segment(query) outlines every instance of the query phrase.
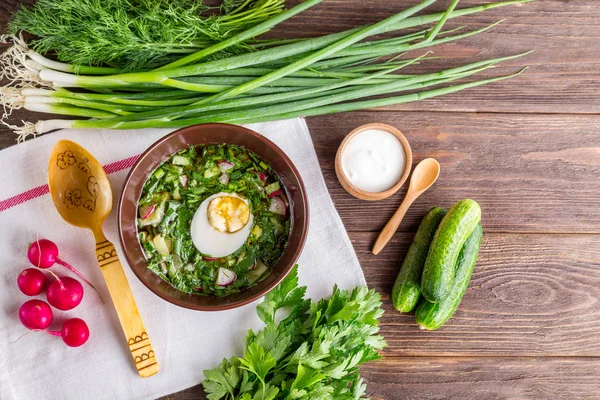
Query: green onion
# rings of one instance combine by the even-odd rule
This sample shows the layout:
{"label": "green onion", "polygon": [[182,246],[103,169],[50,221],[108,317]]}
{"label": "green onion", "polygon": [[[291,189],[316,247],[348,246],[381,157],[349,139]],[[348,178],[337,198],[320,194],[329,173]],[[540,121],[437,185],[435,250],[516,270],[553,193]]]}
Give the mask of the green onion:
{"label": "green onion", "polygon": [[[394,97],[339,104],[296,111],[291,111],[266,117],[258,116],[254,116],[243,119],[228,121],[231,123],[241,124],[246,123],[255,123],[287,119],[299,117],[304,117],[330,114],[382,107],[419,101],[465,90],[471,88],[496,82],[507,79],[513,78],[524,72],[526,68],[525,68],[514,74],[481,80],[473,82],[405,95]],[[186,124],[180,126],[188,126]]]}
{"label": "green onion", "polygon": [[165,70],[183,66],[191,63],[241,42],[259,35],[267,31],[276,25],[319,3],[324,0],[307,0],[298,5],[247,30],[216,44],[161,67],[156,70]]}
{"label": "green onion", "polygon": [[[95,77],[62,75],[57,75],[52,71],[41,70],[40,75],[41,79],[63,85],[79,87],[113,87],[126,86],[135,83],[156,83],[161,84],[169,78],[197,75],[209,72],[215,72],[264,63],[322,48],[361,30],[357,28],[351,30],[318,38],[308,40],[298,43],[293,43],[270,49],[208,62],[166,70],[123,74],[108,76]],[[388,26],[377,33],[385,33],[401,29],[409,28],[438,21],[445,13],[437,13],[426,16],[408,18],[403,21]],[[532,0],[510,0],[505,2],[493,3],[465,9],[453,11],[447,18],[453,18],[483,11],[493,8],[508,5],[528,2]],[[194,87],[190,84],[189,89]]]}
{"label": "green onion", "polygon": [[326,92],[330,94],[341,93],[345,91],[334,91],[354,84],[363,83],[378,77],[383,76],[410,64],[419,59],[418,58],[404,63],[404,64],[378,72],[378,73],[351,80],[341,82],[322,87],[294,91],[283,94],[277,94],[228,100],[216,103],[165,108],[160,110],[155,110],[143,112],[117,119],[113,119],[106,127],[114,127],[115,123],[123,121],[132,121],[153,118],[177,117],[178,118],[191,114],[196,114],[209,111],[248,107],[263,104],[275,104],[283,101],[292,99],[299,100],[312,98],[319,93]]}
{"label": "green onion", "polygon": [[[112,74],[110,67],[93,67],[84,71],[98,75],[74,75],[75,67],[68,64],[58,63],[25,50],[26,44],[19,42],[19,48],[8,55],[24,56],[2,74],[13,80],[13,87],[0,89],[0,102],[10,110],[20,108],[59,115],[88,117],[93,119],[72,121],[59,119],[27,123],[22,127],[11,126],[22,138],[62,128],[90,128],[131,129],[153,127],[178,127],[211,122],[246,123],[357,110],[421,100],[510,78],[515,74],[457,84],[457,80],[473,76],[500,63],[522,57],[529,53],[478,61],[432,73],[397,73],[401,68],[422,63],[432,58],[428,52],[416,58],[402,59],[407,52],[454,41],[480,34],[496,26],[500,21],[476,30],[455,32],[465,27],[442,31],[447,20],[506,5],[525,3],[530,0],[512,0],[456,10],[458,0],[454,0],[444,12],[414,17],[416,13],[436,1],[427,0],[376,23],[320,37],[304,39],[255,41],[254,51],[217,60],[203,61],[206,56],[246,41],[262,29],[267,29],[322,0],[308,0],[298,6],[202,50],[183,57],[156,70]],[[372,36],[427,24],[434,24],[428,29],[384,39],[368,39]],[[54,86],[41,89],[31,84]],[[86,90],[69,90],[64,87],[74,87]]]}
{"label": "green onion", "polygon": [[446,11],[445,11],[443,15],[434,27],[426,36],[426,38],[425,42],[431,42],[438,34],[450,15],[452,13],[459,1],[460,0],[453,0],[453,1]]}

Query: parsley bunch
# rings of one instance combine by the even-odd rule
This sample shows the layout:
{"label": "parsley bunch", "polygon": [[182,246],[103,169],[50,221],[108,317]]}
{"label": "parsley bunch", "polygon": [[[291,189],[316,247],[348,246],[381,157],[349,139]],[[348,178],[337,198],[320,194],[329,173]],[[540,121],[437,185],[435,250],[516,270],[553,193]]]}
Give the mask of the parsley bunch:
{"label": "parsley bunch", "polygon": [[[306,286],[298,287],[297,265],[277,288],[271,291],[257,307],[257,314],[267,326],[257,333],[250,330],[246,338],[244,357],[230,357],[213,369],[204,371],[205,379],[203,385],[209,400],[264,400],[289,399],[318,400],[322,399],[351,400],[363,398],[366,387],[358,373],[358,366],[365,362],[382,358],[378,353],[386,344],[382,336],[378,335],[378,319],[383,313],[379,295],[374,291],[363,287],[348,291],[334,286],[331,298],[314,303],[305,298]],[[277,324],[276,313],[281,308],[288,308],[288,315]]]}

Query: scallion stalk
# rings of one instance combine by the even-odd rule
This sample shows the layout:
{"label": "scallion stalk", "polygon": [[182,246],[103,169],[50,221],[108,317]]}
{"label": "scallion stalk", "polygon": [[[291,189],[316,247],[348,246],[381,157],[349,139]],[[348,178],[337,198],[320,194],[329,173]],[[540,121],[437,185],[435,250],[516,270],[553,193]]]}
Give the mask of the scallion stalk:
{"label": "scallion stalk", "polygon": [[156,70],[166,70],[187,65],[231,46],[260,35],[267,31],[276,25],[323,1],[324,0],[306,0],[298,5],[275,16],[245,31],[231,37],[214,45],[189,55],[159,68]]}
{"label": "scallion stalk", "polygon": [[[137,83],[149,83],[160,84],[167,79],[185,76],[190,76],[256,65],[323,48],[365,28],[356,28],[351,30],[318,38],[308,40],[298,43],[293,43],[274,48],[208,62],[158,71],[138,72],[108,76],[76,76],[71,78],[64,76],[64,80],[47,79],[45,71],[40,72],[41,79],[63,85],[67,84],[73,87],[115,87],[126,86]],[[437,13],[429,15],[407,18],[402,21],[385,26],[379,33],[385,33],[401,29],[409,28],[438,21],[446,13]],[[497,7],[528,2],[532,0],[510,0],[504,2],[492,3],[454,11],[447,16],[448,19],[479,12]],[[191,83],[188,87],[193,90]]]}
{"label": "scallion stalk", "polygon": [[[23,61],[2,74],[17,82],[16,87],[0,88],[0,103],[10,110],[22,107],[33,111],[92,118],[84,121],[49,120],[14,128],[21,135],[37,134],[60,128],[91,128],[130,129],[150,127],[177,127],[210,122],[246,123],[356,110],[421,100],[509,78],[516,74],[458,84],[453,81],[471,76],[502,62],[521,57],[528,53],[479,61],[434,73],[418,74],[397,74],[398,69],[436,57],[427,57],[430,52],[410,60],[399,60],[406,52],[466,38],[490,29],[500,22],[473,31],[453,33],[464,27],[442,31],[446,20],[502,6],[527,2],[531,0],[512,0],[456,10],[458,0],[454,0],[445,12],[415,17],[415,13],[436,1],[423,0],[418,4],[377,23],[317,38],[267,41],[255,41],[258,50],[217,60],[203,62],[205,56],[245,40],[258,25],[229,39],[156,70],[113,74],[111,68],[91,67],[79,76],[74,66],[56,62],[24,50],[26,45],[13,53],[26,56]],[[432,28],[392,38],[363,41],[371,36],[430,23],[435,24]],[[271,26],[288,18],[291,14],[282,13],[262,25]],[[30,88],[29,84],[52,85],[52,89]],[[302,4],[307,8],[322,0],[309,0]],[[251,13],[240,12],[236,18],[252,18]],[[87,90],[69,90],[65,87],[81,88]],[[198,60],[202,62],[196,64],[187,64]]]}

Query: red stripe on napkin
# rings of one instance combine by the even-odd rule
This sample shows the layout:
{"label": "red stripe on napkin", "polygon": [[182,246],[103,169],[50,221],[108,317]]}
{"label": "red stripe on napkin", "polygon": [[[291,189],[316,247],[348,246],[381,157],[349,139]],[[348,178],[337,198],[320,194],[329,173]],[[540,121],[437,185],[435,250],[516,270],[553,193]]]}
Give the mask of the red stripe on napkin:
{"label": "red stripe on napkin", "polygon": [[135,162],[139,157],[140,155],[139,154],[116,162],[115,162],[105,165],[103,168],[107,174],[109,174],[123,170],[132,167]]}
{"label": "red stripe on napkin", "polygon": [[36,198],[49,193],[49,188],[47,184],[29,190],[12,197],[5,200],[0,201],[0,212],[8,209],[17,205]]}
{"label": "red stripe on napkin", "polygon": [[[49,193],[49,186],[46,184],[21,193],[4,200],[0,201],[0,212],[4,211],[18,205],[33,199],[40,197]],[[139,157],[139,154],[131,157],[105,165],[103,168],[108,175],[131,167]]]}

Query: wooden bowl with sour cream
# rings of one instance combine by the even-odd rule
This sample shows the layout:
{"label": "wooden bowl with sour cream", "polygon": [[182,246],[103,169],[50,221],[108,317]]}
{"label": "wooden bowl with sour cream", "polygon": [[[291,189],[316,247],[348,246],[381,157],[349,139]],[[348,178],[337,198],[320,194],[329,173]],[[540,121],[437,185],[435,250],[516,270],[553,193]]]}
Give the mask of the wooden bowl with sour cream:
{"label": "wooden bowl with sour cream", "polygon": [[[335,161],[335,169],[338,180],[347,192],[357,198],[370,201],[381,200],[391,196],[399,190],[407,179],[410,173],[412,164],[412,151],[410,145],[404,135],[395,127],[381,123],[370,123],[356,128],[347,135],[338,148]],[[401,160],[402,154],[404,159],[402,165]],[[397,141],[393,141],[392,134]]]}

